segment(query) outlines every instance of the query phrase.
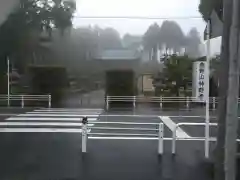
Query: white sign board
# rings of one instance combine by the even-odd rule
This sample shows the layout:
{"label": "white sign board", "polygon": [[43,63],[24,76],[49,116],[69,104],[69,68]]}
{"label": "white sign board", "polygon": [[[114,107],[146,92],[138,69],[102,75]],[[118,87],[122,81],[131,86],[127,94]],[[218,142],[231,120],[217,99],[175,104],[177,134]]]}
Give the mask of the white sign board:
{"label": "white sign board", "polygon": [[203,61],[198,61],[193,63],[193,71],[192,92],[192,96],[196,98],[196,102],[203,102],[207,97],[206,87],[207,83],[207,78],[205,76],[206,69],[207,67],[207,63]]}

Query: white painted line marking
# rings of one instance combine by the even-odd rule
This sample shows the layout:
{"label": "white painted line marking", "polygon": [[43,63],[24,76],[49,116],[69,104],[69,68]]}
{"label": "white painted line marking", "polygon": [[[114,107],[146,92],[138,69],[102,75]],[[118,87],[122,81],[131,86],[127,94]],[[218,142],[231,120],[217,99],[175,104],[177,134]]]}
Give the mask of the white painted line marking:
{"label": "white painted line marking", "polygon": [[[170,118],[171,117],[165,116],[159,116],[159,117],[168,128],[172,131],[174,131],[175,127],[176,127],[176,123],[173,122]],[[190,136],[184,131],[179,127],[178,127],[176,131],[176,134],[177,138],[190,138]]]}
{"label": "white painted line marking", "polygon": [[[132,117],[147,118],[151,117],[156,118],[160,117],[158,116],[160,115],[150,115],[144,114],[146,115],[137,114],[133,115],[135,114],[130,115],[132,114],[127,115],[129,114],[121,114],[123,115],[119,114],[101,114],[98,116],[105,117]],[[205,116],[184,116],[178,115],[180,116],[168,116],[166,117],[177,118],[205,118]],[[210,118],[216,118],[215,116],[211,116]]]}
{"label": "white painted line marking", "polygon": [[47,114],[45,113],[50,114],[77,114],[81,115],[84,114],[99,115],[103,113],[101,112],[96,112],[82,111],[58,111],[60,112],[56,111],[34,111],[32,112],[28,112],[26,113],[38,114],[43,113]]}
{"label": "white painted line marking", "polygon": [[34,112],[27,112],[27,114],[38,114],[42,113],[47,114],[71,114],[80,115],[89,114],[90,113],[92,115],[99,115],[102,113],[88,112],[68,112],[70,111],[66,112],[60,112],[52,111],[48,112],[48,111],[41,112],[37,111],[32,111]]}
{"label": "white painted line marking", "polygon": [[43,113],[41,114],[20,114],[16,116],[21,117],[81,117],[79,118],[84,117],[91,117],[96,118],[100,115],[85,115],[87,114],[83,115],[67,114],[47,114]]}
{"label": "white painted line marking", "polygon": [[0,114],[0,116],[15,116],[20,114]]}
{"label": "white painted line marking", "polygon": [[53,108],[55,107],[50,108],[44,107],[46,108],[38,108],[41,109],[61,109],[59,110],[64,109],[77,109],[90,110],[101,110],[104,108],[80,108],[82,107],[74,108],[71,107],[67,108]]}
{"label": "white painted line marking", "polygon": [[[180,115],[176,116],[169,116],[167,117],[176,118],[205,118],[205,116],[183,116],[185,115],[181,116],[183,115]],[[210,116],[210,118],[217,118],[214,116]]]}
{"label": "white painted line marking", "polygon": [[97,112],[95,111],[100,112],[104,111],[102,110],[104,109],[76,109],[72,108],[71,110],[71,108],[67,109],[59,109],[55,108],[57,109],[36,109],[33,111],[61,111],[59,112],[64,111],[79,111],[77,112],[82,111],[86,111],[84,112],[88,111],[93,112],[91,111],[95,112],[93,111]]}
{"label": "white painted line marking", "polygon": [[118,114],[120,115],[116,114],[109,114],[111,115],[105,114],[99,115],[101,117],[131,117],[146,118],[152,118],[150,117],[154,118],[158,118],[158,115],[124,115]]}
{"label": "white painted line marking", "polygon": [[[82,133],[82,130],[80,129],[64,129],[48,128],[0,128],[0,132],[19,133]],[[91,132],[90,128],[89,130],[88,128],[88,133]]]}
{"label": "white painted line marking", "polygon": [[[62,122],[60,123],[56,123],[48,122],[50,123],[36,122],[0,122],[0,126],[70,126],[81,127],[82,125],[82,123],[66,123]],[[93,124],[88,124],[88,126],[90,126],[91,127],[95,125]]]}
{"label": "white painted line marking", "polygon": [[[4,120],[9,121],[79,121],[79,122],[83,119],[79,118],[62,118],[58,117],[60,118],[43,117],[11,117]],[[88,121],[97,121],[97,118],[88,118]]]}

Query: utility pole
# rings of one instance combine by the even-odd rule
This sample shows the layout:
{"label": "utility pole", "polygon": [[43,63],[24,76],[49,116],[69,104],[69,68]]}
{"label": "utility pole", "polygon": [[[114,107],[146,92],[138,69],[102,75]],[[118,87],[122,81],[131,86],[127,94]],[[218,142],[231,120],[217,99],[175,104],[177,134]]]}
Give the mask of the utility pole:
{"label": "utility pole", "polygon": [[8,101],[8,108],[10,105],[10,61],[8,57],[7,60],[7,87],[8,99],[7,103]]}
{"label": "utility pole", "polygon": [[225,161],[224,165],[225,173],[225,180],[236,180],[236,148],[237,148],[236,144],[238,124],[238,108],[239,86],[239,52],[238,54],[239,46],[239,29],[240,25],[239,21],[240,7],[240,1],[238,0],[233,0],[233,9],[231,30],[230,39],[230,57],[229,66],[228,85],[227,102],[226,125],[225,148]]}
{"label": "utility pole", "polygon": [[230,50],[229,46],[230,38],[230,29],[232,21],[232,16],[233,0],[223,0],[223,17],[222,21],[224,22],[223,24],[222,45],[221,44],[220,68],[218,69],[219,83],[219,100],[217,114],[218,124],[217,143],[215,148],[214,157],[214,180],[225,180],[224,163],[224,159],[225,144],[226,122],[226,110],[227,102],[228,80],[229,60],[230,54],[229,50]]}

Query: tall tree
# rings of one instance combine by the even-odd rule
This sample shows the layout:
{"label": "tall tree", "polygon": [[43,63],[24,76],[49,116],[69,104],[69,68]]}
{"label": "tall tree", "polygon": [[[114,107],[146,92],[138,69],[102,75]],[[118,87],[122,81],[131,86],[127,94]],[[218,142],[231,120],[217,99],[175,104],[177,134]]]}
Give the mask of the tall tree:
{"label": "tall tree", "polygon": [[199,46],[201,43],[200,37],[199,33],[196,28],[192,28],[189,32],[186,37],[186,51],[187,55],[193,58],[198,58],[200,55],[200,51]]}
{"label": "tall tree", "polygon": [[218,125],[217,142],[215,150],[215,173],[214,180],[225,180],[224,165],[224,156],[225,142],[226,110],[226,106],[227,102],[226,97],[228,89],[228,78],[229,60],[230,54],[229,50],[230,30],[232,19],[232,10],[233,0],[221,0],[219,1],[215,0],[210,2],[213,2],[209,4],[210,0],[201,0],[199,7],[199,9],[202,14],[204,19],[207,21],[212,10],[216,10],[217,13],[224,23],[223,25],[223,29],[222,42],[220,59],[221,65],[218,72],[219,80],[219,95],[218,116],[217,114],[218,120]]}
{"label": "tall tree", "polygon": [[143,40],[144,48],[148,50],[150,50],[155,47],[159,45],[160,45],[160,28],[158,24],[156,23],[155,23],[151,25],[148,29],[144,35]]}
{"label": "tall tree", "polygon": [[200,0],[199,8],[199,12],[202,14],[204,20],[206,21],[208,20],[210,15],[212,13],[212,9],[213,11],[214,9],[220,18],[221,20],[223,17],[223,1],[225,0]]}
{"label": "tall tree", "polygon": [[50,40],[51,38],[52,29],[56,28],[61,30],[62,35],[66,28],[71,26],[72,19],[72,15],[75,9],[74,1],[60,0],[20,0],[19,6],[10,14],[6,20],[0,27],[0,72],[2,77],[6,68],[6,57],[16,57],[17,61],[25,64],[25,60],[29,55],[33,53],[34,49],[43,39],[39,38],[41,33],[44,32],[47,34],[47,39]]}
{"label": "tall tree", "polygon": [[170,49],[173,50],[175,54],[176,53],[180,51],[183,46],[184,48],[185,42],[185,36],[181,28],[176,22],[172,21],[164,21],[161,27],[160,32],[160,38],[161,44],[165,45],[167,51],[168,50]]}
{"label": "tall tree", "polygon": [[120,35],[117,30],[116,30],[112,28],[100,29],[99,27],[98,31],[96,28],[97,34],[98,32],[99,47],[102,49],[117,49],[122,48],[121,38]]}
{"label": "tall tree", "polygon": [[[74,10],[74,1],[58,0],[51,1],[47,0],[20,0],[20,6],[14,10],[0,28],[0,37],[1,41],[0,45],[1,47],[0,54],[4,54],[9,56],[15,53],[23,48],[27,44],[28,44],[30,41],[31,45],[41,42],[39,38],[40,33],[44,32],[48,34],[48,38],[51,38],[51,34],[53,27],[61,30],[62,34],[66,28],[71,26],[72,18],[72,14]],[[26,47],[27,50],[29,47]]]}
{"label": "tall tree", "polygon": [[67,67],[73,72],[83,71],[88,71],[91,69],[87,69],[86,65],[88,65],[89,60],[90,60],[94,57],[97,52],[99,43],[98,38],[98,36],[94,30],[95,29],[89,28],[79,28],[75,29],[71,29],[71,33],[62,37],[57,34],[53,39],[50,48],[53,52],[57,56],[58,62]]}
{"label": "tall tree", "polygon": [[161,45],[160,38],[160,28],[158,24],[156,23],[154,23],[154,24],[150,26],[144,35],[143,40],[144,47],[149,53],[149,59],[157,61],[157,52]]}

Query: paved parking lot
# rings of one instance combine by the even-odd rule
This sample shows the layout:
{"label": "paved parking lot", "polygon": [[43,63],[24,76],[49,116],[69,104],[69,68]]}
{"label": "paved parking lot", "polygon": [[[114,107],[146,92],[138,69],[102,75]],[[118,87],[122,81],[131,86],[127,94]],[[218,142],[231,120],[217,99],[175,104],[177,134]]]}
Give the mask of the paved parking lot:
{"label": "paved parking lot", "polygon": [[[107,179],[112,180],[133,179],[144,180],[175,179],[177,180],[208,179],[207,175],[203,171],[202,167],[204,143],[197,141],[177,141],[177,154],[174,159],[171,155],[171,141],[164,141],[164,153],[161,159],[158,156],[158,152],[157,129],[160,122],[164,123],[164,137],[171,138],[173,125],[182,122],[204,122],[204,115],[199,115],[199,112],[184,111],[152,112],[114,112],[107,113],[100,109],[66,109],[29,109],[1,111],[2,114],[8,112],[10,115],[0,115],[1,123],[8,123],[1,127],[2,132],[0,135],[1,144],[0,155],[0,179],[30,179],[42,180],[57,179],[83,179],[90,180]],[[90,115],[94,116],[89,119],[89,128],[91,133],[87,145],[88,155],[83,156],[81,152],[81,128],[80,117],[84,115]],[[177,137],[189,136],[191,137],[204,135],[204,127],[200,128],[188,127],[183,126],[177,133]],[[139,125],[94,124],[94,122],[111,122],[154,123],[153,125],[149,124]],[[116,130],[117,127],[124,128],[130,128],[131,130]],[[145,128],[145,130],[133,130],[131,129],[136,127],[141,128]],[[135,134],[133,135],[119,135],[118,133]],[[102,130],[101,127],[107,127],[112,129]],[[211,118],[211,122],[216,122],[216,119]],[[211,136],[215,130],[211,128]],[[156,137],[147,139],[143,137]],[[103,133],[111,133],[111,135],[107,135]],[[14,127],[15,132],[11,132]]]}

